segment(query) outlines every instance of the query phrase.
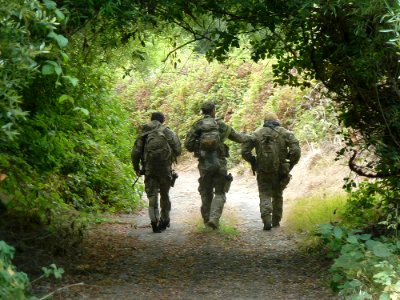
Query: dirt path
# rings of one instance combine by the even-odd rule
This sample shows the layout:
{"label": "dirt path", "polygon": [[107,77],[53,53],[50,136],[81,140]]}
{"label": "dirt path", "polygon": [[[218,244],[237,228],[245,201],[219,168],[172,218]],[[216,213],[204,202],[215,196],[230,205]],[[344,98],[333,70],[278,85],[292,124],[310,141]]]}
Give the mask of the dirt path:
{"label": "dirt path", "polygon": [[85,242],[83,254],[71,260],[66,268],[67,273],[59,287],[71,284],[84,283],[58,292],[53,299],[257,299],[338,299],[330,291],[324,278],[326,274],[327,262],[297,250],[298,242],[295,236],[287,231],[284,219],[282,226],[269,231],[263,231],[258,206],[258,196],[254,177],[235,175],[221,221],[234,225],[240,233],[233,237],[226,233],[201,230],[200,199],[197,190],[197,169],[191,167],[179,170],[180,177],[171,192],[172,203],[171,226],[168,230],[160,234],[151,233],[146,210],[135,216],[129,215],[119,216],[116,224],[104,224],[91,231],[89,237]]}

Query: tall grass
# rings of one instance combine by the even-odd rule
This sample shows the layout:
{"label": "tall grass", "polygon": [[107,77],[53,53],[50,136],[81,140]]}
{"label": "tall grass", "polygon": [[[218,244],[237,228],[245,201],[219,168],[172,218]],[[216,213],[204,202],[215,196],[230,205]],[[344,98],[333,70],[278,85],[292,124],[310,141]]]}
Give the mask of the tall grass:
{"label": "tall grass", "polygon": [[347,196],[344,192],[330,195],[321,195],[319,194],[297,200],[289,210],[286,215],[286,225],[289,230],[296,232],[309,232],[315,229],[317,225],[325,223],[342,221],[341,220],[344,213]]}

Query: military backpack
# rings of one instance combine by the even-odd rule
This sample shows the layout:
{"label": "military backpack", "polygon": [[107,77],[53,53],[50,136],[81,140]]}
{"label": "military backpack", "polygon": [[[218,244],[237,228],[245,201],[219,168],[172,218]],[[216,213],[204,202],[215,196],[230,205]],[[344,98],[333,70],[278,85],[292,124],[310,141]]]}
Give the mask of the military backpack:
{"label": "military backpack", "polygon": [[219,126],[217,122],[214,118],[205,118],[200,121],[199,128],[200,132],[199,145],[199,150],[201,151],[205,151],[210,152],[217,151],[219,150],[221,146],[221,142],[219,130]]}
{"label": "military backpack", "polygon": [[162,170],[168,169],[171,164],[172,155],[172,151],[167,138],[164,132],[165,128],[164,126],[160,126],[144,134],[145,141],[144,146],[144,156],[146,171],[149,171],[151,173],[157,173]]}
{"label": "military backpack", "polygon": [[222,150],[223,144],[221,139],[219,130],[219,126],[217,122],[214,118],[205,118],[200,121],[199,126],[199,133],[200,131],[198,151],[200,156],[204,162],[204,168],[208,171],[218,171],[220,167],[219,157]]}
{"label": "military backpack", "polygon": [[263,127],[256,135],[258,141],[257,154],[257,169],[269,173],[278,173],[280,168],[280,152],[282,141],[281,135],[278,130],[270,127]]}

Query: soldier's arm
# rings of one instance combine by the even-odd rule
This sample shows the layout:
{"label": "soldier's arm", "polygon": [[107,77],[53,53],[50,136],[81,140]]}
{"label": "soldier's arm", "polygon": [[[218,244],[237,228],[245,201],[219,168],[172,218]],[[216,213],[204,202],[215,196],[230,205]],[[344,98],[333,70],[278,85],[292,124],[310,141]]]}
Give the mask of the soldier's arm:
{"label": "soldier's arm", "polygon": [[185,148],[190,152],[192,152],[196,151],[196,141],[199,137],[199,134],[197,133],[197,129],[196,125],[193,125],[187,134],[185,139],[184,144]]}
{"label": "soldier's arm", "polygon": [[257,162],[256,158],[252,153],[252,151],[255,146],[255,137],[254,135],[250,135],[247,139],[242,145],[241,150],[241,154],[244,160],[248,161],[250,164],[252,169],[253,175],[256,175],[257,169]]}
{"label": "soldier's arm", "polygon": [[178,137],[173,131],[168,128],[167,127],[166,133],[168,141],[169,144],[172,150],[175,157],[175,158],[181,155],[181,151],[182,151],[181,147],[181,143]]}
{"label": "soldier's arm", "polygon": [[241,151],[242,158],[251,163],[255,162],[256,158],[253,154],[252,151],[255,146],[255,136],[253,135],[249,135],[248,134],[247,139],[243,144],[242,142]]}
{"label": "soldier's arm", "polygon": [[299,145],[299,142],[292,132],[288,131],[286,139],[287,140],[289,161],[290,161],[290,169],[292,169],[298,162],[301,156],[301,149]]}
{"label": "soldier's arm", "polygon": [[136,140],[132,149],[131,154],[131,159],[133,167],[137,175],[141,174],[140,173],[140,162],[142,157],[143,141],[141,136],[139,136]]}
{"label": "soldier's arm", "polygon": [[219,121],[219,126],[223,129],[220,131],[224,132],[224,139],[227,138],[230,140],[231,140],[238,143],[243,143],[247,141],[248,139],[248,135],[239,133],[235,131],[232,127],[226,124],[221,121],[220,123]]}

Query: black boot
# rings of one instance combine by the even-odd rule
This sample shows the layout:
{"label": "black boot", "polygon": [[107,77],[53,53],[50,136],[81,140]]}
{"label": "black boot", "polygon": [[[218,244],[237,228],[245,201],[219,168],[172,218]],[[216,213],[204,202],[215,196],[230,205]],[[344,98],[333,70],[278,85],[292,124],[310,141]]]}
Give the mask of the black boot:
{"label": "black boot", "polygon": [[265,231],[271,230],[272,226],[271,227],[271,223],[264,223],[263,230],[267,230]]}
{"label": "black boot", "polygon": [[279,227],[280,225],[280,219],[273,216],[272,219],[272,227]]}
{"label": "black boot", "polygon": [[170,222],[169,218],[168,220],[163,220],[161,219],[159,223],[159,224],[158,228],[162,231],[163,230],[167,230],[165,229],[170,227]]}
{"label": "black boot", "polygon": [[151,222],[152,229],[154,233],[161,233],[161,230],[160,230],[158,225],[157,222]]}

